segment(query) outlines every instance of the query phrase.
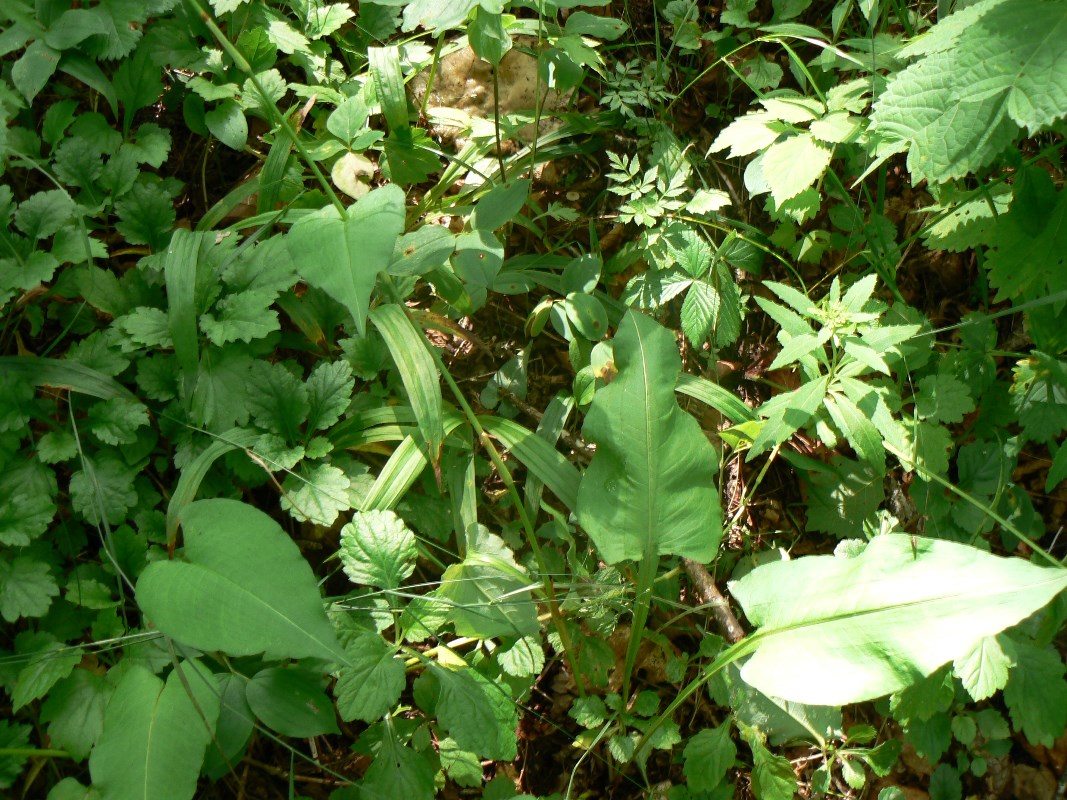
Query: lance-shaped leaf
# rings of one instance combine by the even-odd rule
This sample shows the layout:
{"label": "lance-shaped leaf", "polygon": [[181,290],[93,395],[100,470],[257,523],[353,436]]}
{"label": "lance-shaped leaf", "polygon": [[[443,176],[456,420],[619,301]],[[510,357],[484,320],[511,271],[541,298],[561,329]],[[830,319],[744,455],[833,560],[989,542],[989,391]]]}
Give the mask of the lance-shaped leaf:
{"label": "lance-shaped leaf", "polygon": [[265,653],[268,659],[314,657],[346,663],[347,659],[326,616],[313,572],[295,544],[270,517],[250,506],[226,498],[194,502],[181,512],[186,561],[158,561],[145,568],[137,583],[137,600],[143,612],[161,632],[195,648],[241,656]]}
{"label": "lance-shaped leaf", "polygon": [[743,679],[766,694],[813,705],[836,705],[873,699],[903,689],[946,663],[968,654],[983,637],[994,635],[1043,607],[1067,586],[1067,569],[1039,567],[1020,559],[998,557],[964,544],[897,534],[878,536],[856,557],[815,556],[760,566],[729,587],[752,623],[761,629],[748,641],[754,654],[741,670]]}
{"label": "lance-shaped leaf", "polygon": [[377,307],[371,314],[371,318],[384,339],[398,370],[417,422],[420,432],[427,443],[432,464],[438,464],[444,436],[444,429],[440,377],[433,358],[427,350],[424,335],[408,317],[400,305],[391,304]]}
{"label": "lance-shaped leaf", "polygon": [[403,231],[405,216],[405,203],[403,191],[393,184],[371,192],[349,208],[343,217],[331,206],[303,218],[292,227],[287,237],[288,249],[298,267],[298,273],[307,283],[328,293],[350,311],[360,334],[364,332],[370,298],[378,273],[386,269],[391,261],[396,240]]}
{"label": "lance-shaped leaf", "polygon": [[706,562],[713,558],[721,538],[722,518],[715,478],[719,456],[693,417],[680,409],[673,391],[682,366],[672,334],[647,317],[630,311],[623,319],[613,345],[618,376],[609,385],[597,391],[583,429],[585,437],[597,443],[597,452],[581,481],[577,502],[578,519],[608,564],[672,554]]}

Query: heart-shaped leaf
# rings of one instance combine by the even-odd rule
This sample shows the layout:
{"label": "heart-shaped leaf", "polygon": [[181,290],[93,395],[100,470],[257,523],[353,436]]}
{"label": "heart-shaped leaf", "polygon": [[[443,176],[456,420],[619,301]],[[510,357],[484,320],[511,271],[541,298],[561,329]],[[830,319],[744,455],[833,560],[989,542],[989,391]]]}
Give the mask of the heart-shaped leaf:
{"label": "heart-shaped leaf", "polygon": [[378,273],[386,269],[392,257],[396,240],[403,232],[405,216],[404,194],[398,186],[390,185],[372,191],[349,208],[344,216],[340,216],[336,208],[329,206],[303,218],[294,224],[287,237],[288,249],[298,267],[298,273],[307,283],[326,292],[345,306],[353,316],[359,333],[364,333],[370,298]]}

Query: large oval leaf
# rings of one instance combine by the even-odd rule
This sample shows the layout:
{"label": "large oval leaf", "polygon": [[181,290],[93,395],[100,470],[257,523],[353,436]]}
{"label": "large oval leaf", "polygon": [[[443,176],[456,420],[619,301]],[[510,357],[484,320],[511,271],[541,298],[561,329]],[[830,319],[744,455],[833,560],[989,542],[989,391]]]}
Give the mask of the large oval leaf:
{"label": "large oval leaf", "polygon": [[967,654],[979,641],[1023,620],[1067,588],[1067,569],[1039,567],[1017,558],[1001,558],[960,543],[892,534],[877,537],[856,557],[816,556],[761,566],[729,586],[751,622],[761,628],[746,644],[756,651],[741,671],[745,681],[768,695],[815,705],[839,705],[873,699],[900,690],[947,663]]}
{"label": "large oval leaf", "polygon": [[295,544],[268,515],[235,500],[213,499],[192,503],[181,512],[186,561],[161,561],[148,565],[137,582],[137,600],[143,612],[162,633],[198,649],[242,656],[264,653],[268,659],[315,657],[347,663],[347,659],[326,617],[314,574]]}
{"label": "large oval leaf", "polygon": [[597,392],[583,427],[584,436],[597,443],[597,452],[581,480],[577,501],[577,517],[608,564],[674,554],[704,562],[713,559],[722,535],[722,518],[715,476],[719,456],[694,419],[679,407],[673,391],[682,366],[673,335],[648,317],[631,311],[623,319],[613,345],[618,377]]}
{"label": "large oval leaf", "polygon": [[182,676],[174,670],[165,683],[142,666],[133,665],[124,674],[105,712],[104,728],[98,743],[90,755],[89,764],[94,786],[104,797],[116,800],[188,800],[194,796],[201,765],[219,713],[218,691],[212,675],[202,666],[188,661],[181,664]]}

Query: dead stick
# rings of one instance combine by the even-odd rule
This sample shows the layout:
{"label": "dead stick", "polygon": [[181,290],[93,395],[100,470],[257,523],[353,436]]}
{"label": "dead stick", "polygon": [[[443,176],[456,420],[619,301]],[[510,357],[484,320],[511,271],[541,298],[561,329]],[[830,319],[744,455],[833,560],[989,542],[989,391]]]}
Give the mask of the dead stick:
{"label": "dead stick", "polygon": [[690,559],[683,559],[685,570],[691,581],[702,604],[710,607],[713,615],[726,639],[732,644],[744,638],[745,632],[733,612],[727,600],[717,587],[713,578],[704,565]]}

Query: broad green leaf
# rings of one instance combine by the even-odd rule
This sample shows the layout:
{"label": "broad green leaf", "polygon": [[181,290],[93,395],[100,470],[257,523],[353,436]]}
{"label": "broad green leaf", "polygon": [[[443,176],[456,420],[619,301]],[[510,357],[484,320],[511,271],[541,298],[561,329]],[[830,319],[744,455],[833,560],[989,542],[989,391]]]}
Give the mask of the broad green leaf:
{"label": "broad green leaf", "polygon": [[877,536],[856,557],[817,556],[760,566],[729,587],[751,622],[760,629],[748,642],[754,654],[741,670],[744,680],[769,695],[817,705],[838,705],[872,699],[903,689],[948,662],[967,654],[982,638],[993,635],[1031,615],[1067,587],[1067,570],[1038,567],[1019,559],[1000,558],[963,544],[896,534]]}
{"label": "broad green leaf", "polygon": [[391,185],[372,191],[347,209],[343,217],[331,206],[302,218],[291,228],[287,237],[288,248],[302,278],[336,299],[350,311],[360,334],[364,333],[371,292],[378,274],[389,266],[397,237],[403,232],[405,216],[404,194],[398,186]]}
{"label": "broad green leaf", "polygon": [[[1067,112],[1067,51],[1061,45],[1067,37],[1067,4],[1042,0],[1014,0],[992,4],[979,4],[982,11],[970,11],[965,17],[979,16],[961,30],[961,16],[954,14],[930,32],[937,43],[926,48],[928,55],[893,77],[875,104],[872,126],[876,134],[909,144],[908,167],[914,182],[926,179],[935,184],[966,176],[989,163],[1025,129],[1030,135],[1062,118]],[[951,26],[951,36],[938,38],[937,30],[943,25]]]}
{"label": "broad green leaf", "polygon": [[37,94],[43,89],[56,70],[61,54],[40,39],[33,42],[15,62],[11,68],[11,80],[15,87],[25,98],[27,102],[32,103]]}
{"label": "broad green leaf", "polygon": [[334,716],[333,706],[321,686],[321,678],[315,673],[303,669],[271,667],[259,671],[247,684],[246,697],[249,707],[264,724],[282,735],[303,738],[339,732]]}
{"label": "broad green leaf", "polygon": [[716,728],[706,729],[700,731],[689,739],[683,752],[683,768],[690,790],[694,792],[707,792],[713,790],[725,777],[734,764],[736,757],[736,747],[731,738],[731,727],[728,722]]}
{"label": "broad green leaf", "polygon": [[102,676],[89,669],[75,669],[71,675],[53,687],[41,707],[41,721],[49,723],[47,729],[53,745],[66,750],[78,760],[86,759],[103,730],[106,708],[115,687]]}
{"label": "broad green leaf", "polygon": [[530,180],[523,179],[495,186],[478,201],[471,217],[471,226],[476,230],[495,231],[511,220],[524,207],[530,188]]}
{"label": "broad green leaf", "polygon": [[1054,195],[1056,201],[1045,209],[1048,216],[1044,223],[1035,225],[1035,215],[1017,207],[1017,199],[1008,214],[1000,216],[983,243],[989,246],[988,263],[990,284],[998,290],[997,300],[1012,300],[1018,298],[1033,300],[1067,289],[1064,253],[1067,246],[1067,190]]}
{"label": "broad green leaf", "polygon": [[437,597],[452,603],[451,615],[458,635],[480,638],[507,637],[518,638],[538,632],[537,610],[530,593],[531,580],[515,561],[512,553],[500,538],[480,528],[468,532],[468,551],[462,562],[450,565],[443,574]]}
{"label": "broad green leaf", "polygon": [[49,693],[56,683],[66,678],[81,660],[84,654],[80,648],[66,646],[48,634],[31,634],[33,646],[28,649],[24,647],[21,636],[19,652],[29,654],[29,663],[20,670],[11,694],[12,709],[16,711],[24,705]]}
{"label": "broad green leaf", "polygon": [[437,685],[435,710],[440,724],[463,749],[474,752],[483,758],[498,760],[511,760],[517,754],[516,733],[518,720],[514,704],[504,687],[495,685],[492,681],[473,669],[451,670],[432,662],[426,676],[434,679]]}
{"label": "broad green leaf", "polygon": [[191,661],[184,661],[174,669],[165,683],[142,666],[132,665],[125,673],[107,706],[103,731],[89,758],[89,766],[94,785],[104,797],[122,800],[192,800],[201,766],[219,711],[219,701],[213,676],[203,667]]}
{"label": "broad green leaf", "polygon": [[444,439],[444,429],[440,377],[433,357],[428,351],[424,334],[414,325],[401,306],[394,304],[378,306],[370,315],[372,321],[385,340],[401,378],[421,433],[427,444],[430,461],[436,465],[439,461]]}
{"label": "broad green leaf", "polygon": [[597,443],[597,451],[580,483],[576,514],[606,563],[613,564],[626,559],[638,560],[672,554],[707,562],[713,558],[722,534],[722,519],[715,476],[719,457],[696,421],[679,407],[673,389],[682,366],[673,335],[649,318],[631,311],[624,317],[613,345],[617,377],[596,394],[583,428],[586,438]]}
{"label": "broad green leaf", "polygon": [[472,49],[478,57],[487,61],[497,68],[513,45],[511,37],[508,32],[501,13],[488,13],[484,7],[479,7],[467,28],[469,42]]}
{"label": "broad green leaf", "polygon": [[217,499],[196,502],[181,511],[186,561],[159,561],[148,565],[137,582],[137,600],[144,614],[165,634],[197,649],[222,651],[237,656],[265,653],[267,658],[315,657],[330,660],[347,660],[326,617],[314,575],[295,544],[268,515],[234,500]]}
{"label": "broad green leaf", "polygon": [[1067,724],[1067,681],[1064,677],[1065,668],[1063,656],[1052,646],[1040,647],[1028,640],[1012,637],[1011,643],[1015,652],[1017,664],[1012,670],[1003,694],[1014,728],[1023,732],[1030,743],[1050,747],[1062,735]]}
{"label": "broad green leaf", "polygon": [[341,528],[339,556],[345,573],[355,584],[385,589],[396,589],[414,570],[418,552],[414,535],[401,518],[389,510],[372,510],[356,513],[351,521]]}
{"label": "broad green leaf", "polygon": [[248,680],[245,676],[230,673],[215,676],[219,687],[220,712],[215,731],[215,736],[207,751],[204,767],[204,773],[215,780],[231,771],[232,767],[239,761],[250,739],[254,726],[255,717],[247,702],[245,688]]}
{"label": "broad green leaf", "polygon": [[436,770],[424,756],[399,741],[391,721],[387,720],[380,747],[365,774],[360,787],[360,796],[366,795],[379,800],[433,800],[436,793],[434,778]]}
{"label": "broad green leaf", "polygon": [[772,144],[764,153],[761,160],[763,176],[770,188],[772,197],[776,205],[780,206],[810,186],[824,174],[834,151],[820,143],[808,132],[786,138],[783,142]]}
{"label": "broad green leaf", "polygon": [[504,250],[502,243],[488,229],[477,229],[456,237],[456,251],[452,258],[452,263],[455,273],[463,282],[470,296],[475,310],[485,304],[488,288],[493,285],[503,264]]}
{"label": "broad green leaf", "polygon": [[248,134],[248,126],[244,111],[240,105],[235,100],[223,100],[204,115],[204,121],[212,135],[232,150],[241,151],[247,142]]}
{"label": "broad green leaf", "polygon": [[750,738],[749,742],[753,755],[753,768],[751,773],[752,791],[757,800],[793,800],[797,789],[797,780],[790,761],[784,756],[771,753],[758,739]]}
{"label": "broad green leaf", "polygon": [[48,565],[29,556],[19,556],[10,561],[0,559],[0,613],[7,622],[13,623],[21,617],[42,617],[48,610],[54,597],[59,596],[59,589]]}
{"label": "broad green leaf", "polygon": [[377,633],[367,633],[355,637],[345,646],[351,663],[340,669],[334,689],[338,712],[344,721],[360,720],[368,723],[380,718],[389,711],[398,701],[406,683],[404,661],[397,656],[395,648],[390,647]]}
{"label": "broad green leaf", "polygon": [[1014,666],[1014,661],[1001,645],[998,637],[989,636],[982,639],[970,650],[953,661],[953,672],[960,680],[964,688],[975,702],[985,700],[1004,687],[1008,680],[1010,667]]}

